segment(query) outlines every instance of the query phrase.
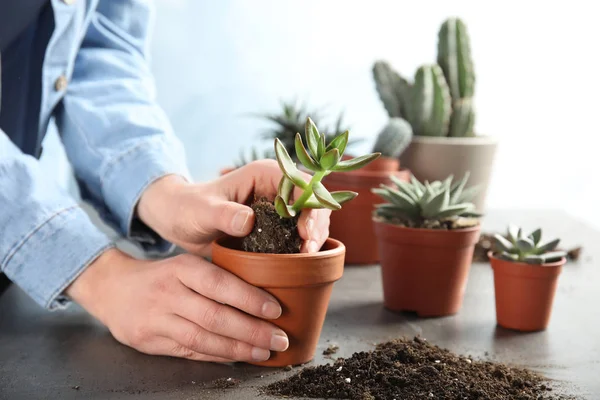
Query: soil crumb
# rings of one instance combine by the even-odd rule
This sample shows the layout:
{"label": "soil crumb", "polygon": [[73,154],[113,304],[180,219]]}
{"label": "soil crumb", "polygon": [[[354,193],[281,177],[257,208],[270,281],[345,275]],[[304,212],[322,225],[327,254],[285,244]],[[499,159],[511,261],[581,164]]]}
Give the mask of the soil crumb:
{"label": "soil crumb", "polygon": [[329,356],[335,354],[339,350],[339,346],[334,344],[330,344],[327,349],[324,350],[322,354],[326,356]]}
{"label": "soil crumb", "polygon": [[221,389],[225,389],[233,387],[239,384],[240,382],[239,380],[232,378],[220,378],[218,379],[213,381],[211,386]]}
{"label": "soil crumb", "polygon": [[531,371],[486,361],[476,361],[468,357],[460,356],[430,344],[424,339],[417,337],[413,339],[399,339],[378,345],[373,352],[357,352],[347,359],[340,358],[332,364],[306,368],[290,378],[276,382],[264,388],[264,392],[271,395],[290,397],[329,398],[358,400],[425,399],[497,400],[504,399],[529,400],[574,399],[553,393],[549,381]]}
{"label": "soil crumb", "polygon": [[277,213],[273,204],[265,198],[255,199],[251,206],[255,214],[255,224],[253,230],[249,235],[242,239],[242,249],[249,252],[283,254],[290,254],[299,253],[302,241],[297,229],[298,217],[292,218],[281,218]]}

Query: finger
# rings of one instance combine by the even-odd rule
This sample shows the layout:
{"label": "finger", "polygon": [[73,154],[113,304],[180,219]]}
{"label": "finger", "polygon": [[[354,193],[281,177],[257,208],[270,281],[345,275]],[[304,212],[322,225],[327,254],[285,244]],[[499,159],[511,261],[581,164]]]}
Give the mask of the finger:
{"label": "finger", "polygon": [[258,160],[250,163],[224,176],[220,179],[223,184],[219,185],[222,195],[228,200],[239,203],[246,203],[252,194],[259,196],[264,196],[270,199],[275,197],[280,180],[283,175],[276,160]]}
{"label": "finger", "polygon": [[256,347],[240,341],[225,337],[212,333],[184,318],[171,314],[158,321],[156,328],[160,335],[171,338],[185,348],[201,354],[237,361],[266,361],[270,356],[270,351]]}
{"label": "finger", "polygon": [[286,334],[280,329],[271,324],[248,315],[229,306],[220,304],[204,297],[184,287],[184,292],[177,297],[176,304],[172,305],[174,313],[188,320],[213,333],[241,341],[260,348],[275,351],[285,351],[290,344]]}
{"label": "finger", "polygon": [[196,361],[214,362],[223,363],[230,363],[234,360],[199,353],[183,346],[174,340],[166,337],[156,337],[151,341],[146,343],[143,347],[139,348],[139,351],[152,355],[168,356],[188,359]]}
{"label": "finger", "polygon": [[211,226],[222,232],[232,236],[241,237],[248,235],[252,231],[254,224],[254,212],[250,207],[230,201],[220,201],[212,207],[210,211],[203,214],[209,217],[211,220],[207,226]]}
{"label": "finger", "polygon": [[305,240],[301,249],[302,252],[314,253],[318,251],[322,246],[329,235],[329,218],[331,211],[326,209],[315,209],[311,210],[305,210],[301,215],[298,225],[298,229],[300,236]]}
{"label": "finger", "polygon": [[276,319],[281,315],[281,307],[275,298],[266,292],[245,282],[234,275],[200,258],[189,256],[182,259],[177,269],[177,276],[184,285],[203,296],[223,304],[229,305],[247,313],[261,318]]}

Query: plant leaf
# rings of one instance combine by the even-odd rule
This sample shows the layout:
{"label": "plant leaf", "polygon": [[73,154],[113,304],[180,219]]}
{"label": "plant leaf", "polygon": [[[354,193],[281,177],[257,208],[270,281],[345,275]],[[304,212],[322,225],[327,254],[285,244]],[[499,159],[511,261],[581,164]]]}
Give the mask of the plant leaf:
{"label": "plant leaf", "polygon": [[330,150],[334,148],[337,148],[341,157],[344,153],[348,143],[349,133],[349,131],[345,131],[345,132],[339,135],[332,140],[329,145],[328,145],[326,150]]}
{"label": "plant leaf", "polygon": [[328,151],[324,154],[323,155],[320,160],[319,163],[322,169],[326,170],[330,170],[339,162],[340,156],[339,149],[335,148]]}
{"label": "plant leaf", "polygon": [[412,220],[419,218],[419,214],[414,212],[418,209],[414,208],[406,208],[400,207],[394,204],[386,203],[376,205],[376,212],[378,215],[390,217],[400,217]]}
{"label": "plant leaf", "polygon": [[497,234],[495,234],[493,238],[494,238],[494,242],[498,250],[505,252],[509,252],[509,253],[514,251],[514,247],[512,243],[507,239],[501,235]]}
{"label": "plant leaf", "polygon": [[541,257],[544,263],[559,261],[564,257],[566,257],[567,253],[563,251],[553,251],[551,252],[545,253],[537,256],[537,257]]}
{"label": "plant leaf", "polygon": [[551,251],[555,250],[558,245],[560,241],[560,239],[555,239],[553,240],[548,242],[536,248],[535,253],[536,254],[542,254]]}
{"label": "plant leaf", "polygon": [[536,246],[538,245],[541,239],[542,232],[540,228],[538,228],[529,235],[528,238],[531,239]]}
{"label": "plant leaf", "polygon": [[291,196],[294,186],[293,182],[290,180],[284,175],[281,179],[278,188],[278,194],[282,199],[285,203],[287,205]]}
{"label": "plant leaf", "polygon": [[296,155],[299,161],[308,169],[312,171],[317,172],[321,170],[321,168],[312,158],[304,146],[302,142],[301,135],[298,133],[296,133],[295,142],[295,147]]}
{"label": "plant leaf", "polygon": [[374,153],[358,157],[348,160],[338,162],[336,166],[335,166],[330,170],[334,171],[341,172],[346,172],[355,170],[360,168],[366,165],[380,156],[380,153]]}
{"label": "plant leaf", "polygon": [[411,175],[411,184],[417,189],[418,189],[417,193],[419,196],[419,197],[423,195],[425,191],[425,186],[419,181],[418,181],[414,175]]}
{"label": "plant leaf", "polygon": [[321,134],[319,138],[318,144],[317,147],[317,159],[319,159],[320,160],[323,156],[325,152],[326,147],[325,144],[325,135],[323,134]]}
{"label": "plant leaf", "polygon": [[295,185],[303,189],[307,189],[308,185],[304,180],[302,173],[297,169],[296,164],[292,160],[286,150],[284,146],[277,137],[275,140],[275,150],[276,158],[278,162],[280,168],[286,177],[292,181]]}
{"label": "plant leaf", "polygon": [[469,202],[479,193],[481,189],[479,185],[474,185],[463,190],[462,192],[457,198],[456,202]]}
{"label": "plant leaf", "polygon": [[418,202],[419,198],[414,188],[410,183],[403,181],[399,178],[394,175],[390,175],[390,178],[395,185],[397,186],[400,191],[410,197],[416,203]]}
{"label": "plant leaf", "polygon": [[513,224],[509,224],[508,226],[507,233],[508,238],[511,242],[511,243],[515,244],[518,238],[520,228],[517,226]]}
{"label": "plant leaf", "polygon": [[330,193],[334,200],[341,205],[347,202],[352,200],[358,196],[358,193],[350,191],[336,191]]}
{"label": "plant leaf", "polygon": [[274,203],[275,208],[278,214],[283,218],[293,218],[296,214],[296,213],[291,207],[287,205],[283,198],[280,197],[282,196],[276,196]]}
{"label": "plant leaf", "polygon": [[516,243],[517,248],[521,251],[524,252],[528,253],[532,251],[535,247],[535,246],[532,240],[528,238],[519,238]]}
{"label": "plant leaf", "polygon": [[449,200],[449,190],[443,190],[437,194],[428,202],[422,206],[422,215],[426,218],[433,218],[437,216],[440,212],[445,210],[448,206]]}
{"label": "plant leaf", "polygon": [[450,205],[436,215],[436,219],[440,219],[447,218],[459,215],[468,210],[469,207],[464,204],[458,204],[454,205]]}
{"label": "plant leaf", "polygon": [[306,122],[305,129],[305,134],[309,151],[315,159],[319,159],[318,152],[318,144],[320,140],[320,135],[318,130],[315,124],[312,119],[308,117]]}
{"label": "plant leaf", "polygon": [[333,210],[340,210],[341,206],[333,197],[330,193],[321,182],[315,182],[312,187],[313,187],[314,195],[322,205],[326,208]]}
{"label": "plant leaf", "polygon": [[455,204],[459,202],[459,199],[470,176],[470,172],[467,171],[461,180],[454,183],[451,188],[451,193],[450,202],[451,204]]}

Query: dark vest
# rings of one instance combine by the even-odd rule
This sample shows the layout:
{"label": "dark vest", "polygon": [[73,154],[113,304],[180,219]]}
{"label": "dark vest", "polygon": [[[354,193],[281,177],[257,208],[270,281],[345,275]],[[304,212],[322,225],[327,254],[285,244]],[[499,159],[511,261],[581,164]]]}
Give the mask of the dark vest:
{"label": "dark vest", "polygon": [[41,155],[41,143],[44,137],[39,128],[39,120],[42,85],[42,68],[46,49],[54,28],[53,10],[49,0],[0,0],[0,127],[21,151],[37,158]]}

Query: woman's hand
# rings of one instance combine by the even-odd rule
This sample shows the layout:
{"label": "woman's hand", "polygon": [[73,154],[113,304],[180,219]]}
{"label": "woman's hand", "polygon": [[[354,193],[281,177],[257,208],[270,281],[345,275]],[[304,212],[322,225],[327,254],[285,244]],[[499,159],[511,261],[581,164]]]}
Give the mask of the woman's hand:
{"label": "woman's hand", "polygon": [[158,261],[136,260],[114,248],[104,253],[85,270],[67,289],[66,293],[90,313],[108,327],[114,337],[120,342],[147,354],[172,356],[204,361],[263,361],[269,359],[270,351],[285,351],[289,344],[286,334],[274,325],[261,319],[277,319],[283,311],[274,297],[264,291],[246,283],[232,274],[198,257],[188,254]]}
{"label": "woman's hand", "polygon": [[[254,214],[251,208],[245,205],[252,195],[263,196],[271,199],[275,197],[282,174],[276,161],[272,160],[263,160],[253,162],[209,183],[191,184],[177,176],[166,176],[153,183],[141,197],[138,207],[138,214],[140,219],[165,239],[180,246],[191,253],[199,255],[208,255],[211,241],[223,234],[240,237],[248,235],[254,226]],[[330,209],[302,210],[298,226],[299,234],[304,240],[301,252],[317,252],[329,236],[329,223]]]}

